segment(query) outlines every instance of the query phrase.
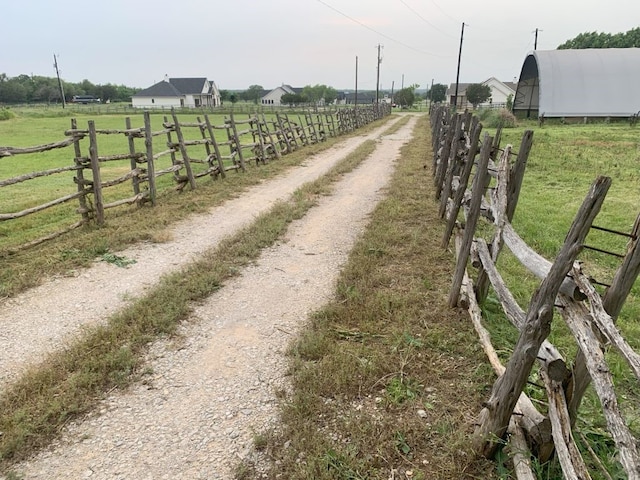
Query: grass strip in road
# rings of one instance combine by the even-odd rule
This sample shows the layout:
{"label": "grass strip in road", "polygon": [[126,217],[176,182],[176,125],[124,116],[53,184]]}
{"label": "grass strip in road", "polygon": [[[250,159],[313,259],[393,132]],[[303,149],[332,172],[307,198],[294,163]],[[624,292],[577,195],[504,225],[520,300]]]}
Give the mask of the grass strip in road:
{"label": "grass strip in road", "polygon": [[[366,231],[354,247],[338,281],[335,299],[315,314],[291,348],[292,392],[283,393],[282,424],[276,432],[260,432],[257,443],[273,466],[266,478],[381,480],[392,478],[430,479],[493,478],[494,464],[476,459],[469,449],[468,434],[493,378],[465,312],[447,308],[447,297],[454,265],[453,255],[440,246],[444,225],[438,215],[430,173],[430,133],[428,118],[419,119],[412,141],[404,146],[386,196],[376,208]],[[242,479],[259,478],[259,469],[248,462],[238,466],[237,476]]]}
{"label": "grass strip in road", "polygon": [[148,344],[156,338],[173,334],[178,324],[188,316],[193,302],[203,299],[222,287],[224,281],[236,275],[241,268],[258,257],[262,249],[272,244],[285,233],[290,222],[303,216],[316,202],[318,196],[330,193],[332,184],[363,161],[375,148],[375,141],[369,140],[341,161],[324,176],[299,188],[289,201],[278,203],[266,213],[259,216],[253,224],[225,240],[181,271],[164,276],[157,287],[110,318],[107,324],[90,329],[81,339],[59,352],[52,354],[42,363],[33,368],[0,394],[0,471],[8,469],[14,462],[21,460],[46,445],[60,433],[66,423],[91,409],[113,388],[123,389],[143,373],[142,359]]}

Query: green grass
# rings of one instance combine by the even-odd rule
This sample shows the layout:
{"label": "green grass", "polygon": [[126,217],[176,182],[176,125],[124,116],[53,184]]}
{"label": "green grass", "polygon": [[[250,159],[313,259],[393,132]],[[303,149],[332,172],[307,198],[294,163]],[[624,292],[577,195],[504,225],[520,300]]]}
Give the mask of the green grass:
{"label": "green grass", "polygon": [[[114,388],[124,388],[144,374],[142,356],[149,343],[159,337],[172,335],[180,321],[187,317],[193,303],[207,297],[220,288],[225,280],[237,274],[241,268],[257,257],[262,249],[272,244],[283,234],[292,220],[299,218],[314,205],[319,195],[330,193],[332,184],[345,173],[353,169],[375,149],[375,141],[367,141],[321,178],[298,189],[289,201],[277,203],[269,212],[259,216],[253,224],[227,239],[182,270],[162,277],[159,284],[143,297],[110,318],[107,324],[89,329],[78,341],[67,348],[50,356],[0,393],[0,466],[4,471],[14,462],[24,458],[45,445],[58,434],[66,422],[94,407],[107,392]],[[127,259],[109,256],[107,261],[122,261]]]}
{"label": "green grass", "polygon": [[[600,175],[610,176],[613,181],[601,211],[593,224],[624,232],[630,232],[640,208],[640,131],[625,123],[601,124],[547,125],[540,127],[528,121],[518,128],[503,130],[502,146],[511,142],[517,149],[524,129],[534,129],[534,140],[513,224],[515,228],[528,244],[548,259],[553,260],[560,248],[573,219],[591,184]],[[602,407],[590,388],[580,411],[577,429],[585,434],[613,476],[620,475],[620,467],[613,459],[613,449],[602,414]],[[640,436],[640,410],[638,402],[640,387],[623,359],[611,350],[606,356],[614,376],[618,397],[626,419],[636,437]],[[519,302],[525,308],[539,281],[526,271],[506,248],[499,259],[499,269]],[[493,339],[504,360],[508,358],[517,333],[494,307],[495,301],[490,297],[483,307]],[[637,321],[640,307],[640,283],[636,282],[619,317],[618,326],[627,340],[636,351],[640,351],[640,327]],[[583,249],[579,257],[585,271],[601,283],[610,283],[621,259],[604,254]],[[549,340],[558,347],[570,364],[575,357],[577,347],[561,317],[556,315]],[[625,254],[628,238],[592,230],[585,244],[621,254]],[[553,463],[541,467],[541,478],[555,478],[559,467]],[[527,393],[542,400],[546,395],[538,389],[529,387]],[[602,478],[596,470],[593,478]],[[597,287],[600,293],[605,293],[603,287]]]}

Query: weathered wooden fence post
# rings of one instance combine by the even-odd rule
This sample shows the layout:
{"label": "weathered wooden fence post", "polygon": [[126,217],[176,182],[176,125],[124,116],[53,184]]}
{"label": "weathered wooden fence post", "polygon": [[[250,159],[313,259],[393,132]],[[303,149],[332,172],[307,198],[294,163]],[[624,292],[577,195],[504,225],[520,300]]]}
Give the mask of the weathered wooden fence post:
{"label": "weathered wooden fence post", "polygon": [[242,145],[240,145],[240,139],[238,135],[238,128],[236,124],[235,118],[233,116],[233,112],[229,112],[229,120],[226,121],[227,125],[231,125],[232,136],[227,135],[233,143],[232,151],[236,150],[235,151],[238,155],[238,159],[240,163],[240,167],[244,173],[247,171],[244,164],[244,157],[242,154]]}
{"label": "weathered wooden fence post", "polygon": [[[618,318],[621,310],[640,272],[640,214],[636,219],[631,234],[631,239],[625,257],[616,272],[611,283],[604,295],[602,304],[605,310],[614,321]],[[574,362],[573,375],[573,392],[568,392],[568,405],[572,423],[576,422],[578,409],[591,379],[587,368],[586,359],[581,350],[579,350]]]}
{"label": "weathered wooden fence post", "polygon": [[185,145],[185,141],[182,132],[177,115],[176,116],[175,110],[172,109],[172,115],[174,126],[178,140],[179,147],[187,176],[188,182],[193,191],[196,187],[195,177],[194,177],[190,159]]}
{"label": "weathered wooden fence post", "polygon": [[148,111],[144,111],[144,118],[145,142],[146,151],[147,178],[149,193],[149,198],[152,205],[156,206],[156,189],[155,166],[155,161],[153,151],[153,134],[151,125],[150,114]]}
{"label": "weathered wooden fence post", "polygon": [[[127,135],[129,150],[131,156],[130,161],[130,165],[132,172],[138,168],[137,161],[137,154],[136,154],[134,137],[130,132]],[[135,195],[139,195],[140,191],[139,184],[139,176],[135,174],[132,178],[132,183],[133,191]],[[126,117],[125,121],[125,125],[127,130],[131,130],[132,126],[130,117]]]}
{"label": "weathered wooden fence post", "polygon": [[476,227],[480,214],[482,201],[488,182],[489,176],[487,172],[488,165],[491,147],[491,138],[487,133],[485,135],[472,188],[472,197],[459,256],[458,256],[456,268],[449,296],[448,305],[452,308],[457,305],[460,295],[460,291],[471,248]]}
{"label": "weathered wooden fence post", "polygon": [[89,120],[88,124],[90,145],[89,149],[93,183],[92,184],[92,188],[94,199],[94,205],[95,217],[97,225],[102,226],[104,223],[104,206],[102,193],[101,174],[98,156],[98,151],[97,138],[95,124],[94,120]]}
{"label": "weathered wooden fence post", "polygon": [[517,400],[525,385],[537,356],[540,347],[549,334],[555,300],[561,285],[581,249],[593,221],[599,211],[612,180],[606,177],[599,177],[594,183],[578,212],[567,236],[565,242],[547,276],[533,295],[523,327],[505,372],[495,383],[491,395],[479,417],[479,425],[474,434],[474,446],[477,452],[489,458],[495,454],[498,444],[495,440],[503,437],[506,431]]}
{"label": "weathered wooden fence post", "polygon": [[[80,145],[80,141],[81,137],[77,133],[73,133],[74,155],[75,155],[74,162],[77,167],[75,178],[77,186],[77,191],[82,194],[78,199],[82,221],[85,223],[89,221],[89,210],[86,199],[86,182],[84,176],[84,170],[85,166],[82,160],[82,153]],[[75,131],[77,128],[77,121],[74,117],[71,121],[71,129]]]}
{"label": "weathered wooden fence post", "polygon": [[447,224],[443,238],[442,245],[444,249],[448,246],[462,203],[476,156],[478,152],[480,143],[479,139],[483,127],[481,123],[477,121],[471,133],[470,142],[470,147],[467,153],[463,169],[458,182],[458,186],[455,192],[451,210],[448,215]]}
{"label": "weathered wooden fence post", "polygon": [[222,158],[217,140],[216,141],[214,130],[209,118],[208,114],[204,115],[207,130],[210,139],[214,148],[214,152],[219,169],[219,173],[222,178],[226,178],[226,174],[223,160]]}

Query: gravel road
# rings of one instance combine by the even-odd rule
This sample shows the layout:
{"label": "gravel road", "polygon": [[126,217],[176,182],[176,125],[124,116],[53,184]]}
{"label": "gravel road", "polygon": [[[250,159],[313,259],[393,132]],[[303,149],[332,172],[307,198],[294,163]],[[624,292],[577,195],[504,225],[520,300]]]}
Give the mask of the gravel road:
{"label": "gravel road", "polygon": [[[175,340],[158,342],[151,347],[148,357],[149,374],[144,381],[123,392],[113,392],[95,412],[78,422],[67,425],[60,440],[30,460],[16,466],[15,471],[29,479],[232,479],[234,466],[242,459],[256,455],[251,446],[255,434],[277,424],[277,402],[273,391],[286,387],[284,350],[309,315],[331,298],[339,270],[377,202],[381,199],[402,145],[410,140],[416,117],[412,117],[410,122],[392,135],[380,136],[389,124],[369,134],[350,138],[275,179],[267,181],[219,207],[175,227],[168,243],[139,245],[120,254],[137,261],[126,270],[101,262],[71,278],[58,278],[0,305],[0,385],[19,375],[26,365],[73,338],[83,326],[102,321],[150,286],[147,280],[182,267],[225,237],[250,223],[258,215],[289,195],[302,184],[319,177],[368,138],[378,140],[376,151],[355,170],[342,178],[332,195],[324,198],[300,220],[293,222],[284,238],[276,245],[263,251],[259,259],[195,309],[191,318],[180,327],[180,335]],[[80,302],[74,292],[94,289],[96,302]]]}

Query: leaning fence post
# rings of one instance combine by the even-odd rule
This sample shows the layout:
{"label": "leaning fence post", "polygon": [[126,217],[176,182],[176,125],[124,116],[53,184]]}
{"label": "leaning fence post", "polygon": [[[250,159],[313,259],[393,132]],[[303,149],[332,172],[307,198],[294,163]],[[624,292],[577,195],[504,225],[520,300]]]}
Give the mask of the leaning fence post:
{"label": "leaning fence post", "polygon": [[516,402],[526,383],[540,347],[549,334],[555,301],[562,283],[573,264],[591,227],[593,221],[600,209],[612,180],[607,177],[599,177],[594,183],[582,204],[566,237],[565,241],[548,274],[533,295],[520,335],[504,373],[494,384],[491,395],[480,414],[478,426],[474,435],[474,448],[481,454],[488,458],[493,456],[499,444],[494,440],[503,438]]}
{"label": "leaning fence post", "polygon": [[175,110],[172,109],[172,116],[181,154],[185,167],[185,169],[190,187],[192,190],[196,188],[195,178],[194,177],[189,156],[185,145],[185,141],[182,132]]}
{"label": "leaning fence post", "polygon": [[489,176],[487,172],[491,146],[491,137],[487,134],[485,134],[475,178],[473,182],[471,203],[464,231],[463,240],[458,258],[452,286],[450,291],[448,303],[451,308],[455,307],[458,303],[461,287],[475,232],[476,225],[480,215],[482,199],[487,185],[487,180]]}
{"label": "leaning fence post", "polygon": [[97,225],[102,226],[104,223],[104,209],[102,193],[101,176],[98,154],[97,138],[95,126],[95,122],[91,120],[88,121],[90,145],[89,149],[90,155],[90,160],[93,179],[92,187],[94,196],[94,205]]}
{"label": "leaning fence post", "polygon": [[476,121],[471,134],[470,145],[466,158],[462,173],[459,180],[458,188],[454,194],[453,205],[447,219],[447,225],[442,243],[443,249],[448,246],[457,218],[468,183],[475,159],[480,143],[479,139],[483,127],[479,121]]}

